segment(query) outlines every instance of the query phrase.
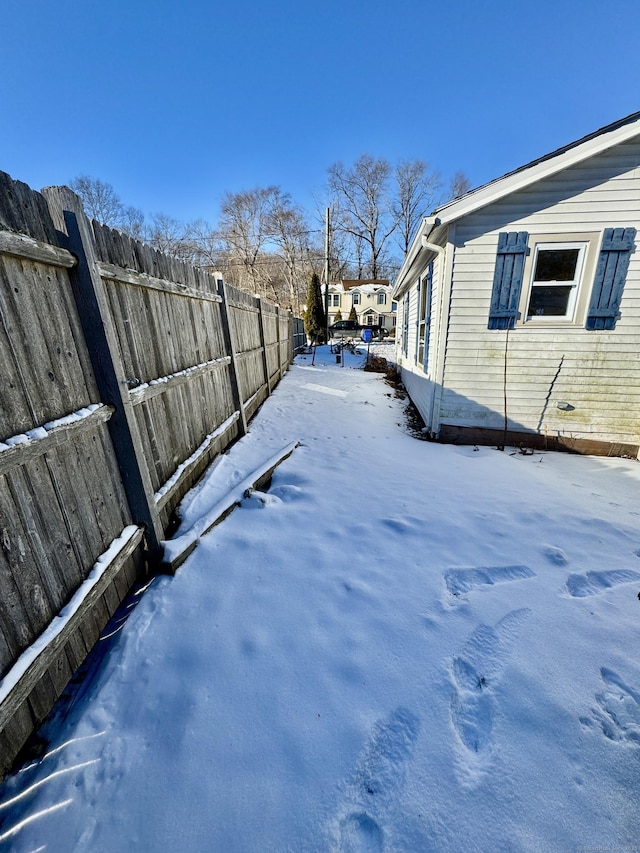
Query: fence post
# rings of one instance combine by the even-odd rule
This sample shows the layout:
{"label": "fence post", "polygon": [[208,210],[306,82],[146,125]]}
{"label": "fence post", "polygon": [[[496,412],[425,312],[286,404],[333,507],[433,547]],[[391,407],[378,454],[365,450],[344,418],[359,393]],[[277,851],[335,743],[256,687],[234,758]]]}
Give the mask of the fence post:
{"label": "fence post", "polygon": [[258,296],[259,326],[260,339],[263,361],[263,366],[267,391],[267,396],[270,396],[271,390],[267,353],[262,302],[262,298]]}
{"label": "fence post", "polygon": [[277,339],[278,357],[278,361],[279,381],[281,381],[283,374],[281,346],[280,316],[280,310],[279,306],[276,306],[276,319]]}
{"label": "fence post", "polygon": [[115,407],[115,412],[108,424],[123,484],[134,522],[146,528],[147,547],[154,563],[162,558],[163,528],[155,502],[153,489],[121,359],[118,342],[104,285],[98,269],[91,230],[79,198],[67,187],[51,187],[43,190],[54,222],[62,232],[65,248],[77,257],[78,264],[68,272],[101,400]]}
{"label": "fence post", "polygon": [[221,277],[217,282],[218,293],[221,298],[221,312],[222,328],[226,351],[229,355],[231,360],[230,365],[230,379],[232,391],[232,395],[235,408],[240,412],[242,435],[247,435],[248,429],[246,415],[244,405],[243,393],[240,384],[237,367],[237,355],[228,307],[227,292],[224,280]]}

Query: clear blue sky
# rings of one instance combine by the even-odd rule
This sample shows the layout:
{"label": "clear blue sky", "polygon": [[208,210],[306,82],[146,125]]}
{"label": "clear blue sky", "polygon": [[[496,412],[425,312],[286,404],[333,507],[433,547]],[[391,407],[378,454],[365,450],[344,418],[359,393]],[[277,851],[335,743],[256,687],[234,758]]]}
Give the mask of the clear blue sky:
{"label": "clear blue sky", "polygon": [[202,218],[214,223],[222,193],[277,183],[308,209],[323,193],[327,166],[338,159],[349,165],[363,152],[392,160],[421,158],[448,178],[459,169],[477,186],[640,108],[639,7],[636,0],[597,5],[591,0],[448,0],[329,0],[312,4],[295,0],[230,0],[226,4],[210,0],[4,0],[1,48],[0,169],[38,189],[86,174],[112,184],[124,203],[184,220]]}

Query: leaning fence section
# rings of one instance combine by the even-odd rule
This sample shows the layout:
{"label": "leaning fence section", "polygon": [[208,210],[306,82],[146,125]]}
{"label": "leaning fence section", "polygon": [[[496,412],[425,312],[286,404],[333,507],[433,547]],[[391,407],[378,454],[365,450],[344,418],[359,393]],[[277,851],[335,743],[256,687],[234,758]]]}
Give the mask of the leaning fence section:
{"label": "leaning fence section", "polygon": [[148,569],[150,556],[161,559],[161,543],[177,505],[214,458],[247,430],[247,423],[283,375],[296,351],[300,325],[289,313],[226,285],[223,281],[87,219],[76,196],[64,187],[38,193],[0,173],[0,583],[0,777],[5,773],[32,730],[42,721],[135,581]]}

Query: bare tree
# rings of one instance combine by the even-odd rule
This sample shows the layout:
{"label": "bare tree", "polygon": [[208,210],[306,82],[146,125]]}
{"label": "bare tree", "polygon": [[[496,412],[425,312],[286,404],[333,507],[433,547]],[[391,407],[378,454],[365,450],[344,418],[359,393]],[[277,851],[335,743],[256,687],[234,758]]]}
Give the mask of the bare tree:
{"label": "bare tree", "polygon": [[116,227],[133,238],[142,241],[146,238],[146,225],[144,213],[138,208],[131,206],[123,207],[119,221]]}
{"label": "bare tree", "polygon": [[144,213],[136,207],[124,205],[111,184],[90,177],[86,175],[80,175],[69,182],[69,186],[81,199],[85,212],[90,219],[94,219],[108,226],[119,230],[135,239],[142,240],[146,238],[146,226]]}
{"label": "bare tree", "polygon": [[146,235],[147,242],[154,248],[163,253],[178,258],[192,262],[197,255],[197,249],[189,226],[174,218],[163,213],[154,214]]}
{"label": "bare tree", "polygon": [[450,199],[458,198],[471,190],[472,186],[471,182],[463,172],[457,171],[451,180],[449,187],[449,195]]}
{"label": "bare tree", "polygon": [[111,227],[117,227],[122,217],[124,207],[120,199],[111,185],[98,179],[92,178],[86,175],[81,175],[70,181],[70,187],[80,198],[87,216],[91,219],[95,219],[104,224]]}
{"label": "bare tree", "polygon": [[398,222],[397,241],[405,256],[422,219],[437,203],[437,194],[441,186],[441,178],[437,172],[430,172],[427,163],[421,160],[401,160],[395,166],[394,175],[396,184],[395,195],[392,201],[392,206],[394,217]]}
{"label": "bare tree", "polygon": [[226,250],[219,232],[204,220],[193,220],[186,228],[194,253],[193,261],[195,265],[211,269],[222,269],[227,263]]}
{"label": "bare tree", "polygon": [[239,286],[259,295],[265,295],[266,283],[261,275],[260,266],[260,256],[268,240],[271,226],[270,220],[274,199],[280,196],[279,187],[271,186],[233,193],[227,193],[222,197],[219,230],[222,243],[228,254],[230,263],[235,264],[240,272]]}
{"label": "bare tree", "polygon": [[[391,165],[384,159],[376,159],[368,154],[362,154],[350,169],[338,162],[328,168],[328,187],[341,212],[340,227],[353,238],[356,252],[359,248],[358,243],[365,244],[368,256],[368,266],[367,271],[372,278],[378,278],[384,257],[383,250],[388,239],[398,226],[398,219],[392,208],[390,196],[390,187]],[[359,273],[366,272],[360,265]]]}
{"label": "bare tree", "polygon": [[277,255],[281,260],[287,289],[288,305],[299,317],[301,302],[305,296],[305,283],[308,279],[312,266],[311,260],[312,248],[310,237],[311,233],[307,219],[301,207],[292,202],[289,194],[279,192],[273,196],[269,220],[269,224]]}

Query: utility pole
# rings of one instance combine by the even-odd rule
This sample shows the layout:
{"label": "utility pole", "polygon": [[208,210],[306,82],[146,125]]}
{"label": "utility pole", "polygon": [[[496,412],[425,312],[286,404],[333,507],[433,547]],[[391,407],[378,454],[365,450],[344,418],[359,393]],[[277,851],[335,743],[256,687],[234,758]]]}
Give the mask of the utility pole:
{"label": "utility pole", "polygon": [[329,335],[328,331],[329,323],[329,293],[330,259],[330,209],[328,206],[326,209],[325,234],[325,311],[326,333],[326,342],[329,342]]}

